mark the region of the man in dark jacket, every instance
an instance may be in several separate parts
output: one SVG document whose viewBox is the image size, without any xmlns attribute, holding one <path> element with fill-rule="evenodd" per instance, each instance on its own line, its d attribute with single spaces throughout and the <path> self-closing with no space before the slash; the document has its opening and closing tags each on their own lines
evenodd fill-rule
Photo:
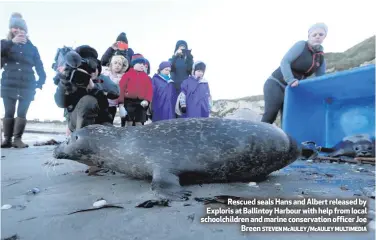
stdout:
<svg viewBox="0 0 376 240">
<path fill-rule="evenodd" d="M 77 87 L 73 86 L 71 78 L 74 79 L 76 78 L 70 74 L 66 77 L 61 77 L 54 96 L 57 107 L 66 108 L 67 112 L 68 127 L 71 132 L 92 124 L 111 124 L 111 116 L 108 111 L 108 98 L 113 99 L 117 99 L 119 95 L 119 88 L 113 83 L 111 86 L 111 81 L 104 80 L 100 75 L 101 65 L 99 60 L 97 59 L 98 55 L 95 49 L 87 45 L 83 45 L 74 50 L 79 54 L 81 63 L 78 69 L 80 73 L 75 82 L 86 82 L 85 84 Z"/>
<path fill-rule="evenodd" d="M 46 74 L 37 47 L 33 45 L 27 35 L 28 29 L 25 21 L 20 13 L 13 13 L 9 23 L 9 30 L 8 39 L 1 39 L 1 66 L 4 70 L 2 74 L 1 83 L 1 96 L 4 102 L 5 114 L 3 121 L 3 125 L 4 139 L 1 145 L 2 149 L 11 147 L 22 148 L 29 147 L 21 140 L 27 121 L 26 116 L 30 105 L 33 100 L 36 93 L 36 88 L 42 89 L 46 78 Z M 33 68 L 34 66 L 39 78 L 40 79 L 36 80 Z M 18 100 L 17 116 L 15 119 L 16 105 Z M 12 142 L 13 135 L 14 137 Z"/>
</svg>

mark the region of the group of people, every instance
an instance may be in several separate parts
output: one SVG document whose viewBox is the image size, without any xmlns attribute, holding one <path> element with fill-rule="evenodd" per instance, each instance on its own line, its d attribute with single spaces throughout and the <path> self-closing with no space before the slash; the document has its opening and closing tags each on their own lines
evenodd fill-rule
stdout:
<svg viewBox="0 0 376 240">
<path fill-rule="evenodd" d="M 118 110 L 121 120 L 121 126 L 134 126 L 143 125 L 149 117 L 153 122 L 176 118 L 209 117 L 212 104 L 212 99 L 208 82 L 204 77 L 206 69 L 206 63 L 200 61 L 194 62 L 193 57 L 186 41 L 181 40 L 177 41 L 172 58 L 161 61 L 155 74 L 151 77 L 150 63 L 142 54 L 136 53 L 128 45 L 127 35 L 123 31 L 106 51 L 100 59 L 96 50 L 88 45 L 83 45 L 62 54 L 63 62 L 55 64 L 56 75 L 53 80 L 57 86 L 54 98 L 57 106 L 64 109 L 68 124 L 67 129 L 71 132 L 91 124 L 104 124 L 113 125 L 115 116 Z M 36 88 L 42 89 L 46 79 L 44 68 L 37 48 L 30 40 L 27 35 L 28 29 L 25 21 L 20 13 L 12 13 L 9 24 L 9 33 L 6 39 L 1 39 L 1 67 L 4 68 L 1 81 L 1 95 L 3 99 L 5 110 L 5 115 L 3 119 L 3 129 L 4 137 L 1 147 L 6 148 L 13 147 L 20 148 L 29 147 L 21 140 L 27 122 L 26 117 L 28 109 L 34 98 Z M 321 45 L 327 34 L 327 26 L 321 22 L 312 26 L 308 32 L 308 41 L 299 41 L 286 53 L 280 65 L 265 82 L 264 87 L 265 111 L 261 121 L 272 124 L 275 120 L 277 115 L 283 108 L 285 86 L 297 87 L 300 81 L 314 74 L 318 76 L 325 73 L 325 62 Z M 33 67 L 35 67 L 39 80 L 35 79 Z M 17 117 L 14 117 L 18 100 Z"/>
</svg>

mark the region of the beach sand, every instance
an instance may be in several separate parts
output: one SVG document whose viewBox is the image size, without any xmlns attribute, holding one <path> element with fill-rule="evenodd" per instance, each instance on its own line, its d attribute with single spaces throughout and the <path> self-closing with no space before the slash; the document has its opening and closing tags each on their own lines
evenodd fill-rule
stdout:
<svg viewBox="0 0 376 240">
<path fill-rule="evenodd" d="M 243 183 L 221 184 L 209 184 L 188 186 L 187 189 L 193 191 L 192 197 L 186 202 L 172 202 L 171 207 L 135 208 L 139 203 L 154 198 L 150 190 L 150 182 L 130 179 L 118 173 L 114 175 L 109 173 L 104 176 L 87 176 L 84 172 L 87 166 L 68 160 L 54 160 L 52 156 L 53 146 L 31 147 L 24 149 L 2 149 L 1 168 L 2 191 L 1 205 L 10 204 L 14 208 L 2 210 L 1 227 L 1 238 L 10 237 L 16 234 L 20 239 L 31 240 L 55 240 L 80 239 L 101 240 L 124 239 L 128 240 L 207 239 L 258 239 L 272 240 L 315 239 L 345 240 L 350 239 L 375 239 L 375 231 L 371 227 L 368 232 L 360 233 L 268 233 L 264 232 L 242 233 L 238 223 L 230 223 L 202 224 L 199 219 L 204 215 L 206 206 L 194 200 L 194 197 L 212 197 L 216 195 L 227 195 L 251 197 L 282 197 L 289 198 L 301 195 L 314 197 L 339 198 L 352 197 L 364 187 L 374 187 L 375 181 L 374 166 L 368 165 L 313 163 L 299 160 L 287 167 L 270 175 L 269 179 L 253 186 Z M 70 212 L 91 207 L 99 198 L 104 198 L 107 202 L 124 207 L 124 209 L 113 209 L 109 208 L 67 215 Z M 59 140 L 65 139 L 65 134 L 36 134 L 26 133 L 24 138 L 27 143 L 52 139 Z M 41 191 L 36 194 L 27 194 L 29 190 L 36 187 Z M 370 209 L 374 209 L 374 199 L 368 198 Z M 61 164 L 54 166 L 45 164 L 50 161 Z M 370 218 L 374 218 L 374 212 L 370 211 Z M 359 167 L 364 169 L 359 171 Z"/>
</svg>

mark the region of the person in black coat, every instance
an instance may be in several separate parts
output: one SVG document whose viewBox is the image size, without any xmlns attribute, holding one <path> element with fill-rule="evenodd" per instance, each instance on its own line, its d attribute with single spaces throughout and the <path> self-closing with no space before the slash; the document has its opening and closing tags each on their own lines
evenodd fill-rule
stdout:
<svg viewBox="0 0 376 240">
<path fill-rule="evenodd" d="M 67 59 L 76 59 L 72 62 L 80 62 L 80 64 L 77 68 L 81 74 L 73 75 L 73 71 L 70 72 L 65 69 L 58 73 L 59 80 L 54 97 L 56 103 L 58 107 L 67 109 L 67 113 L 68 127 L 70 132 L 71 132 L 89 125 L 96 124 L 111 125 L 112 117 L 108 110 L 108 99 L 117 99 L 119 96 L 119 87 L 109 79 L 101 75 L 101 63 L 98 59 L 98 54 L 96 50 L 88 45 L 83 45 L 70 52 L 66 55 Z M 81 85 L 73 84 L 71 78 L 76 79 L 75 82 L 80 82 Z"/>
<path fill-rule="evenodd" d="M 179 94 L 181 90 L 180 88 L 183 81 L 189 77 L 189 76 L 192 72 L 192 67 L 194 62 L 193 59 L 193 55 L 191 54 L 191 50 L 188 49 L 188 45 L 186 41 L 182 40 L 178 40 L 176 44 L 174 52 L 174 54 L 169 60 L 171 63 L 171 78 L 174 82 L 175 87 L 178 94 Z"/>
<path fill-rule="evenodd" d="M 3 100 L 5 111 L 3 122 L 4 139 L 1 146 L 3 148 L 7 148 L 11 147 L 22 148 L 29 147 L 21 140 L 27 121 L 26 116 L 30 105 L 33 100 L 36 93 L 36 88 L 42 89 L 46 78 L 46 74 L 37 47 L 33 45 L 27 35 L 28 29 L 25 21 L 20 13 L 13 13 L 10 18 L 9 27 L 10 30 L 7 39 L 1 39 L 1 66 L 4 70 L 2 74 L 1 83 L 1 96 Z M 18 117 L 14 118 L 17 100 L 18 101 L 17 116 Z M 35 67 L 39 79 L 36 80 L 33 69 Z M 14 138 L 12 143 L 13 136 Z"/>
<path fill-rule="evenodd" d="M 134 56 L 134 52 L 133 49 L 128 47 L 128 40 L 125 33 L 123 32 L 118 35 L 118 36 L 115 43 L 112 44 L 106 51 L 103 55 L 101 59 L 102 66 L 107 66 L 110 64 L 112 56 L 117 55 L 121 55 L 125 57 L 128 61 L 130 64 L 133 54 Z"/>
</svg>

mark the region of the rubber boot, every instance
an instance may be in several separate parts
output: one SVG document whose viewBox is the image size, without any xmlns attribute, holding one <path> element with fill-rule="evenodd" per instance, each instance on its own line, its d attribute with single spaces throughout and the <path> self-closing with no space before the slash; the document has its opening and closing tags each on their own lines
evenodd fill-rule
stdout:
<svg viewBox="0 0 376 240">
<path fill-rule="evenodd" d="M 29 146 L 21 141 L 24 132 L 27 121 L 25 118 L 21 118 L 17 117 L 15 120 L 14 130 L 13 133 L 14 139 L 12 145 L 13 147 L 18 148 L 25 148 Z"/>
<path fill-rule="evenodd" d="M 4 140 L 2 141 L 1 148 L 8 148 L 12 147 L 13 128 L 14 126 L 14 118 L 4 118 L 3 120 L 3 124 Z"/>
</svg>

